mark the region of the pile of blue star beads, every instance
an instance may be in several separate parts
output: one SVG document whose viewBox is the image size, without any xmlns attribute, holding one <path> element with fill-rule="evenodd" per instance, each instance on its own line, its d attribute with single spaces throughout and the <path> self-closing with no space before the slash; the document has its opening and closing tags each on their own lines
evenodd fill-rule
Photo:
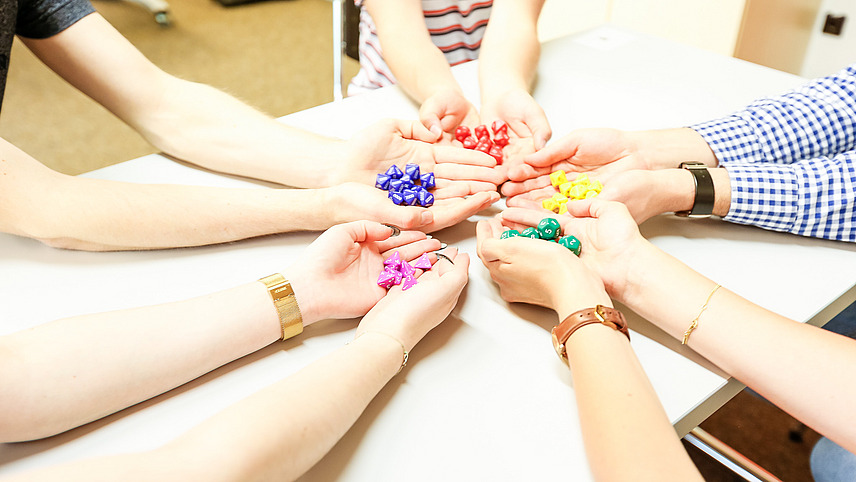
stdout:
<svg viewBox="0 0 856 482">
<path fill-rule="evenodd" d="M 400 257 L 400 255 L 397 251 L 384 261 L 384 270 L 380 273 L 377 284 L 382 287 L 388 289 L 395 285 L 401 285 L 403 291 L 408 289 L 416 284 L 415 271 L 416 268 L 427 270 L 431 269 L 432 265 L 426 253 L 421 256 L 411 265 Z"/>
<path fill-rule="evenodd" d="M 526 228 L 522 232 L 512 229 L 504 231 L 500 236 L 501 239 L 505 239 L 518 236 L 536 239 L 542 239 L 556 242 L 561 245 L 572 251 L 575 255 L 579 256 L 581 252 L 581 243 L 577 238 L 571 235 L 565 236 L 561 236 L 561 227 L 559 222 L 553 218 L 544 218 L 539 223 L 537 228 L 533 227 Z"/>
<path fill-rule="evenodd" d="M 434 202 L 434 195 L 427 191 L 436 187 L 434 174 L 429 172 L 420 175 L 420 167 L 416 164 L 407 164 L 403 173 L 398 167 L 393 165 L 383 173 L 377 175 L 375 187 L 388 191 L 388 197 L 395 205 L 418 205 L 424 207 L 432 206 Z"/>
</svg>

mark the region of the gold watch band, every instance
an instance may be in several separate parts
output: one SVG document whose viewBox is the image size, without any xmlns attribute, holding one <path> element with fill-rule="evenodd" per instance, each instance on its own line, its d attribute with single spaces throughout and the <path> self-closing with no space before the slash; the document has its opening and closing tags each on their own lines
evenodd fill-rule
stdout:
<svg viewBox="0 0 856 482">
<path fill-rule="evenodd" d="M 280 320 L 281 328 L 281 341 L 300 334 L 303 330 L 303 326 L 302 317 L 291 285 L 281 274 L 277 273 L 258 280 L 266 286 L 277 311 Z"/>
</svg>

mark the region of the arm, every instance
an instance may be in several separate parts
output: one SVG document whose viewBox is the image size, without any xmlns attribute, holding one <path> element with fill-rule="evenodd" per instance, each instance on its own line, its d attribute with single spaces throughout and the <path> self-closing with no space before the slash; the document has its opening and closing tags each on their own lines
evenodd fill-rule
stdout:
<svg viewBox="0 0 856 482">
<path fill-rule="evenodd" d="M 852 65 L 833 76 L 815 79 L 791 92 L 778 96 L 758 100 L 730 116 L 692 126 L 710 145 L 721 165 L 728 165 L 734 162 L 770 162 L 788 164 L 801 160 L 823 156 L 831 156 L 852 150 L 856 144 L 856 65 Z"/>
<path fill-rule="evenodd" d="M 689 480 L 701 480 L 700 476 L 684 450 L 625 335 L 603 325 L 595 324 L 582 327 L 569 338 L 566 345 L 582 432 L 591 469 L 597 480 Z M 495 218 L 489 222 L 480 220 L 477 230 L 479 255 L 499 287 L 502 296 L 506 301 L 534 303 L 556 310 L 560 321 L 578 310 L 599 305 L 613 306 L 601 281 L 565 248 L 554 243 L 521 238 L 495 239 L 504 229 Z M 543 267 L 551 266 L 551 277 L 543 277 Z M 556 279 L 567 280 L 556 284 Z"/>
<path fill-rule="evenodd" d="M 434 208 L 428 209 L 393 205 L 382 192 L 372 187 L 351 183 L 330 188 L 311 190 L 283 189 L 234 189 L 173 185 L 151 185 L 92 179 L 63 175 L 49 169 L 7 142 L 0 138 L 0 231 L 35 238 L 55 247 L 91 250 L 150 249 L 191 246 L 227 242 L 257 236 L 297 230 L 321 230 L 338 223 L 368 218 L 395 224 L 403 228 L 439 229 L 450 222 L 464 218 L 484 207 L 496 198 L 485 193 L 468 198 L 445 199 Z"/>
<path fill-rule="evenodd" d="M 77 88 L 101 104 L 140 133 L 157 148 L 177 158 L 217 171 L 299 187 L 327 187 L 351 180 L 373 185 L 375 175 L 395 163 L 416 162 L 432 171 L 435 163 L 454 161 L 458 163 L 483 165 L 486 160 L 469 151 L 452 156 L 438 152 L 426 142 L 435 140 L 434 136 L 418 122 L 384 121 L 365 129 L 349 141 L 328 138 L 284 125 L 212 87 L 179 79 L 165 73 L 150 62 L 97 13 L 84 18 L 61 33 L 46 39 L 24 39 L 25 43 L 43 62 Z"/>
<path fill-rule="evenodd" d="M 221 292 L 170 304 L 63 319 L 0 338 L 0 384 L 11 388 L 0 393 L 0 441 L 27 440 L 49 436 L 94 420 L 169 390 L 278 340 L 281 331 L 277 313 L 264 285 L 254 282 Z M 333 227 L 317 239 L 298 260 L 282 272 L 292 285 L 304 325 L 331 318 L 349 318 L 365 314 L 386 292 L 375 283 L 382 265 L 382 252 L 397 248 L 405 259 L 412 259 L 426 251 L 438 249 L 441 243 L 418 232 L 406 232 L 391 238 L 389 228 L 375 222 L 356 222 Z M 336 296 L 344 290 L 354 295 L 344 298 Z"/>
<path fill-rule="evenodd" d="M 479 80 L 481 96 L 481 116 L 483 123 L 489 124 L 497 118 L 507 122 L 511 132 L 518 138 L 532 139 L 534 149 L 543 148 L 552 133 L 543 110 L 534 100 L 529 93 L 535 78 L 540 52 L 540 44 L 537 37 L 537 22 L 544 0 L 494 0 L 489 24 L 485 32 L 479 56 Z"/>
<path fill-rule="evenodd" d="M 847 408 L 856 403 L 856 388 L 847 380 L 856 365 L 856 341 L 818 328 L 789 320 L 755 305 L 721 287 L 711 298 L 708 308 L 700 315 L 698 328 L 689 337 L 689 346 L 781 408 L 850 451 L 856 450 L 856 416 Z M 582 259 L 591 270 L 599 275 L 610 295 L 680 340 L 714 288 L 714 283 L 660 250 L 641 237 L 637 227 L 621 204 L 589 200 L 575 203 L 569 209 L 574 218 L 563 219 L 563 228 L 580 238 L 584 247 Z M 514 209 L 503 212 L 503 220 L 532 225 L 540 215 L 527 210 Z M 829 409 L 818 411 L 818 405 Z"/>
<path fill-rule="evenodd" d="M 437 17 L 441 23 L 433 31 L 419 0 L 366 0 L 363 6 L 371 17 L 377 30 L 377 35 L 384 60 L 392 72 L 401 88 L 420 105 L 419 119 L 431 132 L 435 140 L 439 140 L 444 132 L 451 132 L 460 124 L 475 126 L 478 122 L 478 111 L 464 96 L 463 92 L 451 72 L 450 62 L 444 53 L 432 40 L 432 35 L 442 36 L 447 26 L 444 14 Z M 464 34 L 454 29 L 449 35 L 459 35 L 465 45 L 455 45 L 464 53 L 480 44 L 479 34 L 486 20 L 480 20 L 484 9 L 474 9 L 465 26 L 473 29 L 472 34 Z M 466 61 L 471 55 L 462 54 L 459 61 Z"/>
<path fill-rule="evenodd" d="M 162 448 L 149 452 L 117 456 L 80 462 L 25 475 L 26 480 L 54 480 L 58 475 L 64 480 L 149 480 L 154 478 L 166 480 L 294 480 L 318 461 L 347 431 L 372 399 L 402 366 L 403 348 L 408 351 L 430 330 L 449 314 L 467 280 L 468 257 L 453 253 L 454 266 L 444 262 L 420 276 L 418 285 L 405 293 L 396 287 L 362 319 L 354 341 L 289 377 L 228 408 Z"/>
</svg>

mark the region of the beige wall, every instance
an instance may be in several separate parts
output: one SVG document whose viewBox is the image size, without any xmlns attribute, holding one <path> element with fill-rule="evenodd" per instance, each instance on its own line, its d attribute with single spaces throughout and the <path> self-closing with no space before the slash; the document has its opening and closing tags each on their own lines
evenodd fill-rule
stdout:
<svg viewBox="0 0 856 482">
<path fill-rule="evenodd" d="M 642 32 L 687 44 L 726 55 L 732 55 L 737 41 L 745 0 L 613 0 L 612 23 Z"/>
<path fill-rule="evenodd" d="M 735 57 L 791 73 L 800 74 L 803 61 L 820 4 L 822 0 L 747 0 L 747 6 L 741 35 L 734 53 Z"/>
<path fill-rule="evenodd" d="M 587 29 L 608 22 L 637 31 L 677 41 L 727 55 L 732 55 L 738 36 L 745 0 L 546 0 L 539 24 L 539 36 L 544 40 Z"/>
<path fill-rule="evenodd" d="M 546 0 L 539 19 L 538 30 L 539 38 L 542 42 L 576 32 L 587 30 L 607 22 L 611 0 Z"/>
</svg>

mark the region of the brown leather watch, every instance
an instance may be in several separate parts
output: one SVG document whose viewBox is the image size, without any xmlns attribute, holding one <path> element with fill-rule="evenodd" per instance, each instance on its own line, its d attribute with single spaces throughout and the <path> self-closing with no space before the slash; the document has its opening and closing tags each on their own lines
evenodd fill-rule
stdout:
<svg viewBox="0 0 856 482">
<path fill-rule="evenodd" d="M 552 339 L 555 350 L 564 363 L 568 364 L 567 354 L 565 344 L 569 338 L 575 331 L 583 326 L 590 324 L 599 323 L 610 327 L 622 333 L 630 339 L 627 323 L 622 313 L 616 309 L 597 304 L 596 308 L 589 308 L 578 311 L 570 315 L 552 329 Z"/>
</svg>

